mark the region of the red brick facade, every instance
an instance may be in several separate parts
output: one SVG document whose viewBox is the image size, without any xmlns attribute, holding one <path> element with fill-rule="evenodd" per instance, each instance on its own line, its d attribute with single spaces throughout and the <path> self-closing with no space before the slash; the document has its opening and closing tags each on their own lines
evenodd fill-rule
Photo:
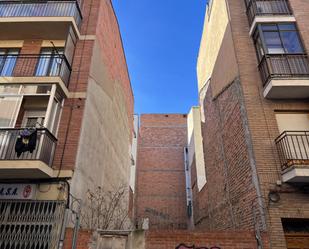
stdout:
<svg viewBox="0 0 309 249">
<path fill-rule="evenodd" d="M 220 249 L 258 249 L 257 243 L 254 234 L 249 232 L 240 230 L 236 232 L 235 231 L 227 232 L 205 232 L 201 231 L 197 232 L 171 231 L 153 231 L 146 233 L 146 249 L 175 249 L 179 244 L 183 243 L 188 246 L 196 245 L 196 247 Z M 264 242 L 263 249 L 268 249 L 267 238 L 265 234 L 263 237 Z"/>
<path fill-rule="evenodd" d="M 239 74 L 233 82 L 224 82 L 228 86 L 217 96 L 213 96 L 211 82 L 204 104 L 206 121 L 203 125 L 203 134 L 207 183 L 199 194 L 194 187 L 194 200 L 195 220 L 197 227 L 209 229 L 231 230 L 244 228 L 251 230 L 258 228 L 269 233 L 271 248 L 280 249 L 287 248 L 282 219 L 309 218 L 309 204 L 306 191 L 298 186 L 290 184 L 276 185 L 282 180 L 280 164 L 274 139 L 280 134 L 275 116 L 279 112 L 308 112 L 309 105 L 307 100 L 266 100 L 263 95 L 263 86 L 258 69 L 258 63 L 252 37 L 249 36 L 249 27 L 244 0 L 226 0 L 231 27 L 234 47 Z M 300 0 L 289 0 L 305 47 L 308 53 L 309 43 L 308 14 L 309 2 Z M 276 191 L 280 196 L 279 203 L 271 203 L 268 196 L 270 191 Z M 217 63 L 214 72 L 218 71 L 225 66 Z"/>
<path fill-rule="evenodd" d="M 203 231 L 195 232 L 191 232 L 180 230 L 162 230 L 158 231 L 149 231 L 145 233 L 145 249 L 174 249 L 181 244 L 184 244 L 188 246 L 205 247 L 209 249 L 258 249 L 258 248 L 254 233 L 245 231 L 217 232 L 207 232 Z M 77 249 L 91 249 L 92 232 L 87 230 L 79 230 L 77 241 Z M 67 229 L 66 234 L 67 239 L 64 244 L 64 249 L 70 249 L 72 244 L 73 234 L 73 229 Z M 268 244 L 268 239 L 265 233 L 262 235 L 264 243 L 262 249 L 269 249 Z M 129 249 L 135 249 L 134 247 Z"/>
<path fill-rule="evenodd" d="M 186 115 L 174 114 L 170 115 L 158 114 L 141 115 L 140 124 L 140 131 L 138 143 L 137 170 L 136 218 L 149 218 L 150 222 L 150 229 L 186 228 L 186 206 L 184 160 L 183 151 L 186 144 L 187 136 Z"/>
<path fill-rule="evenodd" d="M 243 98 L 238 80 L 225 89 L 215 100 L 212 95 L 211 86 L 209 87 L 204 105 L 205 107 L 206 119 L 202 129 L 204 147 L 207 183 L 199 193 L 195 183 L 197 177 L 193 178 L 192 187 L 194 195 L 194 215 L 196 228 L 202 228 L 210 230 L 215 229 L 243 229 L 254 230 L 254 226 L 253 213 L 258 206 L 257 199 L 258 194 L 254 185 L 248 150 L 249 150 L 249 142 L 246 138 L 247 121 L 243 109 Z M 192 176 L 195 177 L 195 172 L 192 172 Z"/>
<path fill-rule="evenodd" d="M 77 248 L 75 249 L 88 249 L 90 244 L 93 232 L 88 230 L 80 230 L 78 231 L 77 242 Z M 65 238 L 64 245 L 63 249 L 70 249 L 72 248 L 73 236 L 73 229 L 67 229 L 65 233 Z"/>
<path fill-rule="evenodd" d="M 133 131 L 133 105 L 134 101 L 124 53 L 118 25 L 111 1 L 89 0 L 84 0 L 82 9 L 83 19 L 81 27 L 81 35 L 95 36 L 100 44 L 102 53 L 101 55 L 104 60 L 107 70 L 108 77 L 118 84 L 123 91 L 127 111 L 128 123 Z M 65 100 L 64 106 L 60 122 L 58 135 L 57 137 L 58 141 L 54 161 L 54 168 L 69 169 L 74 170 L 77 152 L 82 122 L 84 111 L 85 99 L 70 98 Z M 68 90 L 71 92 L 86 92 L 90 73 L 91 60 L 93 55 L 94 40 L 82 40 L 77 41 L 72 64 L 72 70 Z M 17 61 L 14 71 L 14 76 L 30 76 L 34 75 L 37 60 L 33 59 L 25 61 L 21 59 Z M 25 40 L 19 54 L 31 54 L 38 55 L 42 47 L 43 40 Z M 22 120 L 18 120 L 17 126 L 20 126 Z"/>
</svg>

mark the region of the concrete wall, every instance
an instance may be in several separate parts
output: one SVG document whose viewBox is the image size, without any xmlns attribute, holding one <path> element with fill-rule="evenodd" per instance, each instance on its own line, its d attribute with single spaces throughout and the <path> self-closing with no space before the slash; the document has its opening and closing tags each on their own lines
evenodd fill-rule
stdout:
<svg viewBox="0 0 309 249">
<path fill-rule="evenodd" d="M 202 89 L 209 77 L 211 77 L 212 73 L 222 42 L 224 38 L 224 35 L 229 24 L 229 20 L 225 0 L 216 0 L 212 2 L 212 6 L 206 10 L 206 15 L 204 23 L 203 34 L 201 40 L 200 48 L 198 57 L 197 66 L 198 87 L 199 91 Z"/>
<path fill-rule="evenodd" d="M 196 167 L 196 177 L 198 189 L 200 191 L 206 183 L 207 179 L 206 180 L 205 163 L 203 147 L 203 140 L 201 126 L 200 107 L 193 107 L 190 112 L 188 116 L 188 162 L 190 167 Z"/>
<path fill-rule="evenodd" d="M 97 18 L 97 22 L 89 20 L 95 27 L 91 29 L 95 36 L 95 40 L 91 41 L 92 49 L 88 51 L 90 59 L 89 64 L 83 62 L 82 67 L 89 68 L 88 73 L 83 76 L 87 82 L 86 86 L 78 85 L 79 91 L 87 91 L 86 102 L 85 108 L 82 120 L 82 126 L 74 175 L 72 181 L 71 191 L 74 196 L 83 200 L 83 204 L 87 207 L 88 203 L 86 193 L 89 188 L 93 192 L 97 187 L 101 187 L 106 191 L 116 192 L 121 187 L 126 187 L 129 192 L 129 181 L 131 161 L 131 142 L 133 130 L 133 97 L 131 88 L 119 31 L 117 21 L 110 1 L 100 1 L 97 5 L 97 14 L 92 15 Z M 129 206 L 129 198 L 127 192 L 125 205 Z"/>
<path fill-rule="evenodd" d="M 186 196 L 184 162 L 184 156 L 183 152 L 186 145 L 187 137 L 187 119 L 186 115 L 176 114 L 145 114 L 140 116 L 140 130 L 138 146 L 137 167 L 136 204 L 136 219 L 149 218 L 149 229 L 175 228 L 186 228 Z"/>
</svg>

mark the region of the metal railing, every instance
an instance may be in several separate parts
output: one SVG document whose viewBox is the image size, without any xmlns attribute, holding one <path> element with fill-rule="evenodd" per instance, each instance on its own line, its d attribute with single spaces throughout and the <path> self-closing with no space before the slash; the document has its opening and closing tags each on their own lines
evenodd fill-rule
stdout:
<svg viewBox="0 0 309 249">
<path fill-rule="evenodd" d="M 278 152 L 281 165 L 281 169 L 284 170 L 293 166 L 300 166 L 305 165 L 309 166 L 309 131 L 285 131 L 277 137 L 275 141 Z"/>
<path fill-rule="evenodd" d="M 9 1 L 5 0 L 0 0 L 0 17 L 73 17 L 78 27 L 80 26 L 82 18 L 82 14 L 80 8 L 79 1 L 75 0 L 57 0 L 51 1 L 45 0 L 39 1 L 41 0 L 30 0 L 26 1 L 22 0 L 13 0 Z"/>
<path fill-rule="evenodd" d="M 245 0 L 245 1 L 247 8 L 247 14 L 250 26 L 253 22 L 256 16 L 275 15 L 292 15 L 292 12 L 288 0 Z"/>
<path fill-rule="evenodd" d="M 61 78 L 64 84 L 68 87 L 69 82 L 71 73 L 71 67 L 68 61 L 65 56 L 61 54 L 40 54 L 36 55 L 28 54 L 23 54 L 21 55 L 0 55 L 0 76 L 25 77 L 31 77 L 35 76 L 42 77 L 53 77 L 57 76 Z"/>
<path fill-rule="evenodd" d="M 303 54 L 266 54 L 262 59 L 259 65 L 259 69 L 263 83 L 263 87 L 267 84 L 270 79 L 275 78 L 287 78 L 298 77 L 302 78 L 305 77 L 309 77 L 309 64 L 307 55 Z"/>
<path fill-rule="evenodd" d="M 16 152 L 15 148 L 17 141 L 20 137 L 21 132 L 25 129 L 21 128 L 19 129 L 13 128 L 5 128 L 7 129 L 0 128 L 0 160 L 39 160 L 47 164 L 48 166 L 52 166 L 54 154 L 57 142 L 57 139 L 45 128 L 40 128 L 36 129 L 37 133 L 36 145 L 32 153 L 29 151 L 23 152 L 19 157 Z"/>
</svg>

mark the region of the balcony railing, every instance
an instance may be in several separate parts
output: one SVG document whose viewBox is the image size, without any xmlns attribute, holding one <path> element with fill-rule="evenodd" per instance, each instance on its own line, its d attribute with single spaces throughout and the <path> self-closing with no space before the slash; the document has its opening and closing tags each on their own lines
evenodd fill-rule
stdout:
<svg viewBox="0 0 309 249">
<path fill-rule="evenodd" d="M 0 55 L 0 78 L 5 76 L 9 77 L 60 77 L 65 85 L 68 87 L 71 71 L 71 67 L 65 56 L 61 54 L 54 55 L 48 54 L 40 54 L 38 55 L 25 54 L 21 55 Z"/>
<path fill-rule="evenodd" d="M 297 77 L 304 78 L 309 78 L 309 66 L 308 59 L 307 55 L 303 54 L 269 54 L 265 55 L 259 65 L 259 69 L 264 87 L 268 83 L 270 79 L 275 78 L 294 78 L 292 77 L 299 78 Z"/>
<path fill-rule="evenodd" d="M 245 0 L 247 8 L 247 14 L 250 25 L 252 25 L 253 21 L 256 16 L 262 16 L 283 15 L 292 15 L 292 12 L 288 0 Z"/>
<path fill-rule="evenodd" d="M 282 170 L 288 169 L 293 166 L 302 166 L 306 165 L 309 166 L 309 131 L 284 131 L 275 141 L 279 155 Z"/>
<path fill-rule="evenodd" d="M 13 0 L 9 1 L 5 0 L 0 0 L 0 17 L 73 17 L 75 20 L 77 26 L 79 27 L 82 19 L 81 11 L 79 5 L 79 1 L 75 0 L 57 0 L 51 1 L 45 0 L 39 1 L 41 0 L 30 0 L 26 1 L 20 0 Z"/>
<path fill-rule="evenodd" d="M 25 129 L 5 128 L 7 129 L 0 128 L 0 160 L 38 160 L 43 162 L 51 167 L 52 165 L 55 150 L 56 146 L 57 140 L 46 128 L 40 128 L 36 129 L 37 133 L 36 145 L 32 153 L 29 151 L 23 152 L 19 157 L 16 152 L 15 148 L 17 141 L 20 137 L 21 132 Z"/>
</svg>

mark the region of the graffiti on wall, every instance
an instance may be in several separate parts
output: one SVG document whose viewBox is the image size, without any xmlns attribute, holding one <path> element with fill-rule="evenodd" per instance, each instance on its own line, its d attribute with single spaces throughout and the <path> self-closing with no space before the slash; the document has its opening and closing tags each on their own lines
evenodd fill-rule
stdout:
<svg viewBox="0 0 309 249">
<path fill-rule="evenodd" d="M 207 247 L 195 247 L 194 245 L 190 246 L 188 246 L 184 244 L 182 244 L 178 245 L 175 249 L 221 249 L 221 248 L 217 246 Z"/>
</svg>

